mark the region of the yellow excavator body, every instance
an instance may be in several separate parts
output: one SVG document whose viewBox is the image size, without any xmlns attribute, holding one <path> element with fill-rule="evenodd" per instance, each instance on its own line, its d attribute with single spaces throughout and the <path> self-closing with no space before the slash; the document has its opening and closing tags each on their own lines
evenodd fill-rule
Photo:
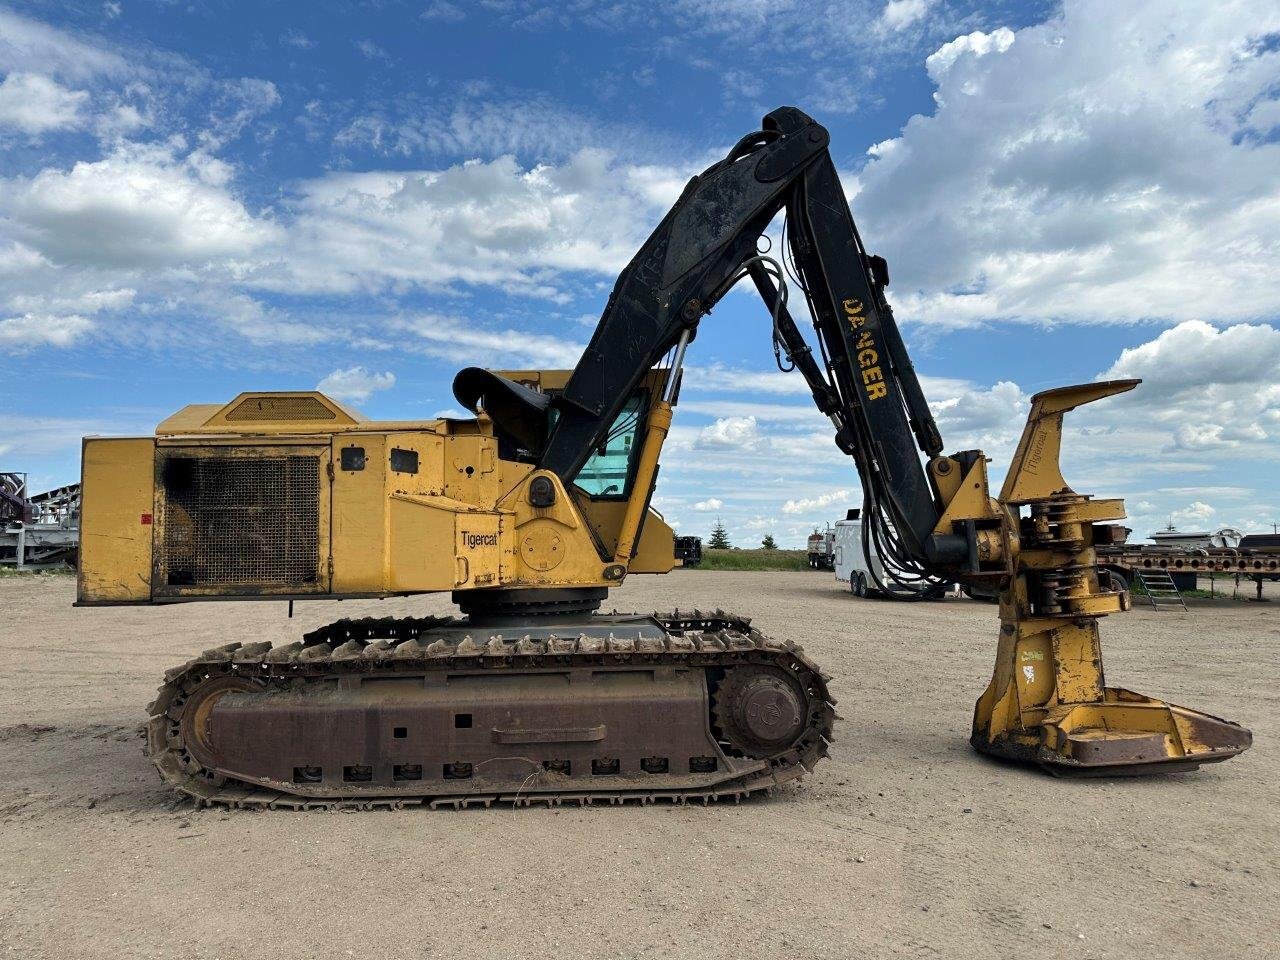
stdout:
<svg viewBox="0 0 1280 960">
<path fill-rule="evenodd" d="M 663 574 L 674 567 L 672 530 L 648 504 L 642 477 L 627 498 L 593 497 L 579 487 L 567 491 L 556 474 L 503 458 L 489 418 L 403 422 L 371 422 L 320 393 L 244 393 L 225 405 L 191 405 L 161 423 L 153 438 L 85 438 L 83 449 L 83 488 L 79 602 L 86 605 L 228 598 L 351 598 L 489 588 L 608 587 L 622 577 L 615 555 L 624 526 L 642 516 L 628 571 Z M 552 391 L 562 386 L 568 371 L 503 371 L 507 377 Z M 551 505 L 534 507 L 526 490 L 537 479 L 554 487 Z M 645 389 L 660 389 L 662 377 L 655 373 Z"/>
</svg>

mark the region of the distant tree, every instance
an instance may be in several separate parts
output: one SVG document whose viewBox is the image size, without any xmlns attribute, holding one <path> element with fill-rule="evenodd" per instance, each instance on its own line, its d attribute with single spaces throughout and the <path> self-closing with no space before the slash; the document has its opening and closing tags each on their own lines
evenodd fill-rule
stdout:
<svg viewBox="0 0 1280 960">
<path fill-rule="evenodd" d="M 771 534 L 766 534 L 763 539 L 761 545 L 762 549 L 771 550 L 777 549 L 777 545 Z"/>
<path fill-rule="evenodd" d="M 721 518 L 717 517 L 716 522 L 712 530 L 708 543 L 708 547 L 712 549 L 731 549 L 731 544 L 725 527 Z"/>
</svg>

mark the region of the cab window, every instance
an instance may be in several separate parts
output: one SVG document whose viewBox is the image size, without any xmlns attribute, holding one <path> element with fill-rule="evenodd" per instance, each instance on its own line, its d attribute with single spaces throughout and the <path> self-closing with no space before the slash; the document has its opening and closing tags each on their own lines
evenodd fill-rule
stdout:
<svg viewBox="0 0 1280 960">
<path fill-rule="evenodd" d="M 598 447 L 579 473 L 575 481 L 578 487 L 595 499 L 624 499 L 629 493 L 635 457 L 638 451 L 637 437 L 643 406 L 643 397 L 635 396 L 628 401 L 613 423 L 602 446 Z"/>
</svg>

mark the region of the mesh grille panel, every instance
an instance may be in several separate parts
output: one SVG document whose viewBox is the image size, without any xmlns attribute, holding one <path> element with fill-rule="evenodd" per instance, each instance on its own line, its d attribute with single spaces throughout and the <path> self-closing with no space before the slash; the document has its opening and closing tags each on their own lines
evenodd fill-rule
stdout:
<svg viewBox="0 0 1280 960">
<path fill-rule="evenodd" d="M 226 420 L 235 422 L 250 421 L 292 421 L 334 420 L 336 414 L 315 397 L 258 397 L 245 399 L 226 415 Z"/>
<path fill-rule="evenodd" d="M 162 564 L 162 581 L 171 586 L 211 586 L 241 584 L 315 585 L 318 561 L 319 457 L 309 456 L 240 458 L 171 458 L 164 463 L 163 480 L 167 497 Z"/>
</svg>

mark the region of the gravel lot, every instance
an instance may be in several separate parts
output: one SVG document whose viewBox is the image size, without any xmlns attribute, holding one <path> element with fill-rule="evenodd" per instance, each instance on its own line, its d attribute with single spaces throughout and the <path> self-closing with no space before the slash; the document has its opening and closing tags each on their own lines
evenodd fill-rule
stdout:
<svg viewBox="0 0 1280 960">
<path fill-rule="evenodd" d="M 235 603 L 104 610 L 74 610 L 72 577 L 4 578 L 0 585 L 0 956 L 34 958 L 735 957 L 1274 957 L 1280 940 L 1280 685 L 1280 605 L 1200 601 L 1187 615 L 1138 610 L 1103 623 L 1111 681 L 1239 720 L 1255 731 L 1255 747 L 1241 758 L 1189 774 L 1125 781 L 1065 781 L 980 758 L 966 745 L 971 705 L 989 675 L 996 633 L 994 608 L 961 600 L 907 606 L 856 600 L 826 573 L 681 573 L 635 578 L 614 595 L 618 609 L 718 607 L 753 617 L 764 632 L 800 641 L 830 675 L 842 718 L 831 758 L 797 788 L 740 806 L 317 813 L 197 811 L 162 787 L 141 754 L 140 719 L 164 669 L 228 639 L 292 640 L 303 630 L 341 616 L 444 612 L 446 598 L 302 604 L 290 622 L 281 603 Z"/>
</svg>

